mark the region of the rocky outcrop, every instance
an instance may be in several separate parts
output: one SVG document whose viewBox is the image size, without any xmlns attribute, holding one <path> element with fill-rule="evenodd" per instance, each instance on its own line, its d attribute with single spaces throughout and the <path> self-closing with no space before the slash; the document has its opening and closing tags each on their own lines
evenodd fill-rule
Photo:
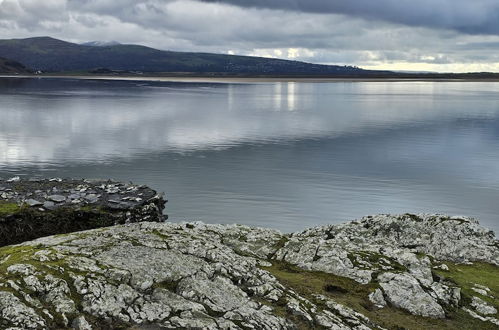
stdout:
<svg viewBox="0 0 499 330">
<path fill-rule="evenodd" d="M 494 236 L 471 219 L 428 215 L 379 215 L 340 225 L 313 228 L 300 233 L 284 234 L 274 230 L 236 225 L 209 225 L 201 223 L 164 223 L 142 222 L 43 238 L 13 246 L 0 248 L 0 328 L 25 329 L 58 328 L 91 329 L 125 328 L 144 329 L 166 328 L 221 329 L 376 329 L 424 327 L 474 329 L 495 327 L 499 293 L 494 275 L 499 275 L 497 264 L 499 248 Z M 471 288 L 481 288 L 487 297 L 475 292 Z M 461 251 L 460 255 L 451 255 L 451 251 Z"/>
<path fill-rule="evenodd" d="M 0 246 L 17 243 L 40 237 L 108 226 L 143 221 L 164 221 L 163 209 L 166 202 L 162 195 L 147 187 L 111 181 L 97 180 L 73 180 L 56 178 L 50 179 L 36 179 L 24 180 L 18 177 L 14 177 L 7 180 L 0 180 Z"/>
</svg>

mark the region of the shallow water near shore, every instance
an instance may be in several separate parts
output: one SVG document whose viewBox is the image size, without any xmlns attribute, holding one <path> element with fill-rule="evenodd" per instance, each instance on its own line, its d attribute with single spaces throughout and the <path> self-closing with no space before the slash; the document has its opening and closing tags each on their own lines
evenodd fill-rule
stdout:
<svg viewBox="0 0 499 330">
<path fill-rule="evenodd" d="M 172 221 L 199 220 L 209 223 L 238 223 L 276 228 L 288 232 L 316 225 L 342 222 L 370 214 L 417 212 L 459 214 L 477 217 L 484 226 L 499 232 L 499 82 L 345 82 L 311 83 L 279 82 L 238 84 L 101 81 L 66 79 L 0 79 L 0 177 L 21 176 L 110 178 L 148 185 L 157 190 L 166 192 L 169 200 L 167 211 Z"/>
</svg>

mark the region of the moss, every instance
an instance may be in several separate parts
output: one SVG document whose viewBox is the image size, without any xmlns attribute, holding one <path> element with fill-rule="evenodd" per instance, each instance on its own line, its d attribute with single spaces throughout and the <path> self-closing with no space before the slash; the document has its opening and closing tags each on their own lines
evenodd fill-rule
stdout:
<svg viewBox="0 0 499 330">
<path fill-rule="evenodd" d="M 21 206 L 17 205 L 19 204 L 8 202 L 0 202 L 0 216 L 6 216 L 11 215 L 20 211 L 21 210 Z"/>
<path fill-rule="evenodd" d="M 305 271 L 295 266 L 282 262 L 273 261 L 273 267 L 261 267 L 276 277 L 282 284 L 298 293 L 304 297 L 320 306 L 319 302 L 314 298 L 314 294 L 320 294 L 331 298 L 335 301 L 351 308 L 363 314 L 379 325 L 387 329 L 471 329 L 498 329 L 494 324 L 475 319 L 461 309 L 447 310 L 447 319 L 433 319 L 412 315 L 407 312 L 390 306 L 380 309 L 375 308 L 367 296 L 379 286 L 375 283 L 363 285 L 347 278 L 327 273 L 311 271 Z M 462 277 L 471 283 L 477 283 L 488 286 L 493 292 L 494 296 L 499 296 L 499 292 L 495 291 L 499 285 L 497 267 L 489 265 L 476 265 L 470 266 L 454 266 L 461 269 L 462 273 L 457 273 L 456 282 L 460 283 Z M 455 269 L 451 269 L 451 274 L 455 274 Z"/>
<path fill-rule="evenodd" d="M 393 268 L 392 271 L 397 272 L 404 272 L 408 269 L 403 265 L 399 263 L 394 259 L 375 252 L 369 251 L 355 251 L 357 252 L 352 252 L 347 255 L 349 259 L 355 267 L 362 269 L 372 269 L 371 267 L 367 267 L 358 261 L 356 257 L 360 257 L 363 260 L 368 262 L 372 265 L 377 268 L 382 269 L 382 266 L 390 266 Z M 387 260 L 390 263 L 386 263 Z"/>
<path fill-rule="evenodd" d="M 155 229 L 151 232 L 155 235 L 159 237 L 164 240 L 166 240 L 170 239 L 170 236 L 167 235 L 160 232 L 159 230 Z"/>
</svg>

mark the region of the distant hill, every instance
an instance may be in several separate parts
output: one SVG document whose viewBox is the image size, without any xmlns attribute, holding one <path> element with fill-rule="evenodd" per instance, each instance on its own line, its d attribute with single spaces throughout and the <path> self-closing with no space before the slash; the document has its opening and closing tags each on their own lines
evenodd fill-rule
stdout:
<svg viewBox="0 0 499 330">
<path fill-rule="evenodd" d="M 97 47 L 110 46 L 120 45 L 120 43 L 115 41 L 92 41 L 88 42 L 82 43 L 79 45 L 88 46 L 93 46 Z"/>
<path fill-rule="evenodd" d="M 22 64 L 16 61 L 15 61 L 0 57 L 0 74 L 20 74 L 31 73 L 31 71 Z"/>
<path fill-rule="evenodd" d="M 262 75 L 298 74 L 303 75 L 363 75 L 381 71 L 369 71 L 350 66 L 323 65 L 294 61 L 257 57 L 202 53 L 163 51 L 143 46 L 118 44 L 104 45 L 93 43 L 85 45 L 72 43 L 48 37 L 38 37 L 36 38 L 0 40 L 0 56 L 14 59 L 23 63 L 33 69 L 48 72 L 77 71 L 90 71 L 98 68 L 113 71 L 170 72 L 211 73 L 245 74 Z"/>
</svg>

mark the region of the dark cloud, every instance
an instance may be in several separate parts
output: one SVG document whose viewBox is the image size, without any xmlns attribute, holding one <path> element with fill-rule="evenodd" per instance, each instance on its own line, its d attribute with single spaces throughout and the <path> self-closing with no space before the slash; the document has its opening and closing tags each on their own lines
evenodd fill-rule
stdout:
<svg viewBox="0 0 499 330">
<path fill-rule="evenodd" d="M 245 7 L 267 8 L 316 13 L 327 13 L 342 14 L 369 19 L 381 20 L 389 22 L 413 26 L 420 26 L 449 29 L 472 34 L 488 34 L 499 35 L 499 1 L 494 0 L 371 0 L 253 0 L 201 0 L 212 3 L 223 3 Z"/>
</svg>

